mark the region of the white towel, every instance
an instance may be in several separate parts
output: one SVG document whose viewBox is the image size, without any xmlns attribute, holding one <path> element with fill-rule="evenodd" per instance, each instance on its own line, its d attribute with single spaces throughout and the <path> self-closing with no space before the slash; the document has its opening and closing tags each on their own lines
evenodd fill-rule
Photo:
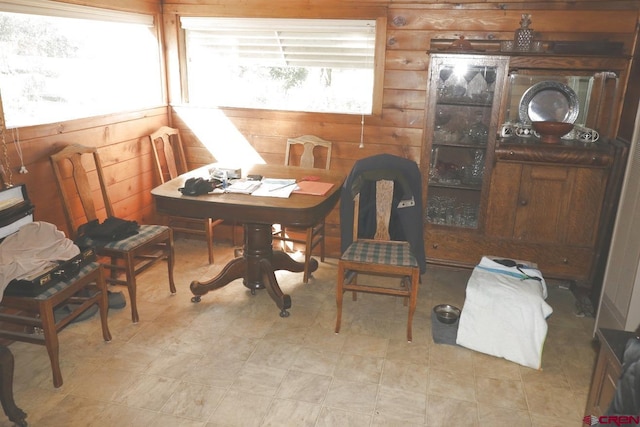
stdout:
<svg viewBox="0 0 640 427">
<path fill-rule="evenodd" d="M 480 352 L 499 357 L 536 369 L 540 368 L 543 347 L 547 332 L 546 318 L 554 311 L 545 301 L 547 294 L 546 284 L 540 271 L 530 267 L 521 269 L 529 276 L 541 277 L 541 281 L 530 279 L 521 280 L 525 276 L 515 267 L 506 267 L 484 256 L 481 261 L 474 269 L 467 285 L 465 301 L 459 322 L 457 344 Z"/>
<path fill-rule="evenodd" d="M 52 224 L 44 222 L 31 222 L 20 227 L 18 231 L 5 238 L 0 244 L 0 297 L 11 280 L 29 275 L 43 270 L 53 262 L 67 260 L 79 254 L 80 250 L 77 246 Z"/>
</svg>

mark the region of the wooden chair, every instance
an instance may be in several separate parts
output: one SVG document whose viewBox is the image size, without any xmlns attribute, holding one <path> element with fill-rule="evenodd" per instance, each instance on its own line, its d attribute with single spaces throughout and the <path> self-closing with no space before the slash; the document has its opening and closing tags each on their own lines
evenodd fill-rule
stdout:
<svg viewBox="0 0 640 427">
<path fill-rule="evenodd" d="M 96 148 L 77 145 L 70 145 L 50 157 L 61 198 L 71 240 L 76 240 L 79 226 L 89 221 L 99 219 L 99 211 L 102 218 L 115 216 L 106 188 L 106 182 L 98 153 Z M 107 243 L 87 240 L 82 244 L 95 247 L 98 256 L 111 260 L 102 264 L 111 272 L 106 278 L 107 283 L 127 286 L 130 301 L 133 323 L 139 322 L 136 295 L 137 291 L 136 276 L 160 260 L 167 260 L 169 285 L 171 294 L 176 293 L 173 275 L 174 259 L 173 233 L 170 227 L 159 225 L 141 225 L 137 234 L 121 240 Z M 97 174 L 97 192 L 91 188 L 89 176 L 91 171 L 92 177 Z M 89 165 L 94 169 L 84 169 L 83 160 Z M 119 279 L 124 272 L 125 280 Z"/>
<path fill-rule="evenodd" d="M 303 276 L 303 283 L 307 283 L 310 276 L 308 268 L 313 249 L 320 244 L 321 261 L 324 262 L 325 258 L 325 223 L 324 219 L 310 228 L 304 229 L 293 227 L 286 227 L 283 225 L 276 225 L 273 235 L 273 239 L 281 242 L 281 246 L 285 250 L 296 244 L 304 244 L 305 264 Z M 315 159 L 314 150 L 318 147 L 324 147 L 326 156 L 324 168 L 329 169 L 330 167 L 332 143 L 312 135 L 306 135 L 296 138 L 288 139 L 285 154 L 285 165 L 293 165 L 305 168 L 315 168 Z M 298 162 L 293 163 L 292 154 L 296 146 L 302 146 L 302 152 Z M 305 237 L 295 237 L 301 235 Z"/>
<path fill-rule="evenodd" d="M 337 316 L 335 332 L 339 333 L 341 325 L 343 298 L 344 291 L 353 291 L 353 300 L 357 301 L 357 292 L 362 292 L 405 297 L 405 306 L 409 302 L 407 333 L 407 341 L 412 342 L 412 321 L 416 306 L 420 276 L 420 270 L 416 257 L 412 254 L 409 242 L 389 240 L 389 225 L 394 181 L 386 180 L 377 180 L 376 185 L 376 231 L 374 239 L 363 239 L 358 237 L 360 192 L 354 198 L 353 241 L 344 252 L 338 261 L 338 273 L 336 294 L 337 308 Z M 373 276 L 388 276 L 398 278 L 398 281 L 387 280 L 379 281 Z M 358 282 L 358 274 L 368 275 L 366 285 Z"/>
<path fill-rule="evenodd" d="M 160 183 L 164 183 L 188 171 L 185 154 L 178 129 L 163 126 L 149 136 L 154 155 L 157 175 Z M 213 246 L 214 228 L 224 221 L 220 219 L 206 218 L 207 219 L 185 217 L 167 216 L 167 224 L 172 228 L 174 232 L 179 232 L 196 235 L 201 235 L 205 237 L 208 249 L 208 258 L 209 264 L 214 264 L 214 250 Z"/>
<path fill-rule="evenodd" d="M 14 359 L 13 355 L 7 346 L 0 345 L 0 401 L 3 409 L 9 420 L 13 422 L 16 427 L 25 427 L 29 424 L 26 421 L 27 414 L 16 405 L 13 394 Z"/>
<path fill-rule="evenodd" d="M 98 262 L 91 262 L 80 269 L 77 274 L 70 278 L 61 281 L 34 297 L 4 295 L 0 303 L 0 307 L 8 309 L 0 313 L 0 320 L 3 324 L 16 325 L 29 328 L 29 333 L 8 327 L 0 329 L 0 337 L 12 340 L 42 345 L 46 347 L 49 356 L 52 369 L 54 387 L 59 388 L 63 383 L 59 361 L 59 346 L 58 333 L 65 327 L 94 304 L 98 304 L 104 341 L 110 341 L 111 337 L 107 322 L 108 304 L 108 298 L 103 268 Z M 69 313 L 56 321 L 54 310 L 62 305 L 66 305 Z"/>
</svg>

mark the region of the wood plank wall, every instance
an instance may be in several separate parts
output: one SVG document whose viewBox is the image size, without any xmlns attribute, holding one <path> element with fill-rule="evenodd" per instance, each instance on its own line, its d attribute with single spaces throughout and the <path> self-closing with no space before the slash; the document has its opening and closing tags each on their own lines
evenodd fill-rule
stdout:
<svg viewBox="0 0 640 427">
<path fill-rule="evenodd" d="M 29 174 L 18 174 L 19 162 L 10 131 L 6 134 L 14 184 L 25 183 L 36 206 L 36 220 L 50 222 L 67 231 L 48 156 L 64 144 L 79 143 L 98 147 L 110 182 L 109 190 L 118 215 L 145 223 L 154 221 L 153 206 L 149 191 L 155 184 L 147 135 L 158 126 L 169 124 L 180 128 L 187 144 L 187 156 L 192 167 L 219 159 L 212 154 L 227 146 L 247 148 L 268 163 L 283 164 L 286 137 L 313 134 L 334 142 L 332 168 L 347 173 L 357 159 L 383 152 L 399 155 L 420 162 L 423 138 L 425 94 L 428 68 L 428 48 L 433 38 L 503 39 L 511 38 L 523 12 L 532 13 L 532 27 L 548 40 L 607 39 L 623 40 L 630 53 L 635 46 L 638 1 L 521 2 L 508 0 L 475 2 L 463 0 L 452 2 L 377 0 L 306 0 L 284 1 L 248 0 L 171 0 L 162 2 L 155 0 L 65 0 L 70 3 L 152 14 L 164 25 L 166 67 L 168 71 L 168 92 L 172 94 L 171 106 L 23 128 L 19 132 L 24 158 Z M 365 117 L 364 148 L 360 148 L 361 116 L 234 109 L 194 109 L 180 104 L 178 96 L 180 84 L 176 30 L 177 18 L 179 14 L 221 16 L 327 17 L 387 17 L 387 23 L 382 110 L 380 115 Z M 339 222 L 336 208 L 328 218 L 328 252 L 332 257 L 339 254 Z M 230 239 L 227 229 L 218 233 L 220 239 Z"/>
<path fill-rule="evenodd" d="M 626 53 L 630 53 L 634 45 L 638 11 L 638 3 L 622 2 L 606 2 L 455 2 L 367 1 L 314 1 L 278 2 L 258 0 L 241 2 L 219 0 L 179 1 L 168 0 L 163 4 L 167 57 L 177 58 L 178 15 L 289 17 L 353 17 L 352 5 L 358 4 L 360 16 L 377 17 L 384 13 L 387 19 L 382 114 L 364 117 L 364 148 L 360 148 L 361 117 L 331 114 L 291 113 L 255 110 L 222 109 L 210 112 L 209 129 L 224 128 L 231 124 L 241 137 L 235 144 L 248 144 L 268 163 L 284 163 L 285 140 L 289 137 L 311 133 L 334 142 L 331 168 L 348 173 L 357 159 L 384 152 L 412 159 L 420 164 L 425 120 L 425 93 L 428 74 L 429 48 L 432 39 L 454 39 L 464 35 L 467 39 L 497 40 L 512 39 L 522 13 L 532 13 L 532 26 L 542 40 L 624 40 Z M 172 124 L 182 129 L 190 163 L 195 166 L 219 159 L 202 146 L 216 147 L 231 144 L 225 135 L 219 138 L 211 131 L 201 140 L 200 133 L 188 125 L 190 115 L 208 115 L 199 109 L 195 112 L 180 103 L 180 98 L 171 98 Z M 327 218 L 327 250 L 333 256 L 339 255 L 339 224 L 337 207 Z M 179 88 L 179 77 L 170 75 L 169 86 Z M 178 70 L 178 65 L 169 63 L 168 70 Z"/>
</svg>

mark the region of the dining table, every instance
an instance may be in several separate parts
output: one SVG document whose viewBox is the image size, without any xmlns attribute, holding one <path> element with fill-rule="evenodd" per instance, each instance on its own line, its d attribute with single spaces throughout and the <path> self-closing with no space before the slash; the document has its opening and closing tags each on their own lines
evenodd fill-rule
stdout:
<svg viewBox="0 0 640 427">
<path fill-rule="evenodd" d="M 183 174 L 151 190 L 157 213 L 195 218 L 216 218 L 243 224 L 244 235 L 242 255 L 236 257 L 226 264 L 216 276 L 204 281 L 193 280 L 190 285 L 193 302 L 200 302 L 202 295 L 223 287 L 238 279 L 254 294 L 259 289 L 265 289 L 280 310 L 280 317 L 288 317 L 291 306 L 291 297 L 281 291 L 274 272 L 282 269 L 293 272 L 304 272 L 304 263 L 295 260 L 286 252 L 273 248 L 272 229 L 274 224 L 306 228 L 313 226 L 325 218 L 338 203 L 345 176 L 339 171 L 268 164 L 255 164 L 241 168 L 241 180 L 251 176 L 275 179 L 294 179 L 298 181 L 314 181 L 334 184 L 324 195 L 299 194 L 294 192 L 288 197 L 269 197 L 234 193 L 217 190 L 205 194 L 192 196 L 183 194 L 180 190 L 189 178 L 211 179 L 216 165 L 206 165 Z M 318 268 L 318 261 L 311 257 L 309 268 L 310 274 Z"/>
</svg>

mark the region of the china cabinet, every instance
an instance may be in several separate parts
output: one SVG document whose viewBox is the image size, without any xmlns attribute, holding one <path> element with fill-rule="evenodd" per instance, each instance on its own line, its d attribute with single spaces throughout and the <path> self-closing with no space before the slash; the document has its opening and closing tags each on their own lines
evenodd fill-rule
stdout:
<svg viewBox="0 0 640 427">
<path fill-rule="evenodd" d="M 427 203 L 426 220 L 429 225 L 472 232 L 478 229 L 482 219 L 482 203 L 488 175 L 487 162 L 493 147 L 494 138 L 490 138 L 496 131 L 498 124 L 498 111 L 506 65 L 506 60 L 477 56 L 434 54 L 431 60 L 430 97 L 427 109 L 428 117 L 426 145 L 430 157 L 427 184 Z"/>
<path fill-rule="evenodd" d="M 427 97 L 423 173 L 426 186 L 425 241 L 427 260 L 432 263 L 470 267 L 476 265 L 483 255 L 496 255 L 536 262 L 546 277 L 570 280 L 582 287 L 590 287 L 596 265 L 608 243 L 603 233 L 615 210 L 616 165 L 621 163 L 620 155 L 625 152 L 614 139 L 621 106 L 621 84 L 626 78 L 627 59 L 619 57 L 557 55 L 548 53 L 496 52 L 442 52 L 431 50 Z M 558 139 L 543 138 L 531 124 L 535 121 L 556 121 L 573 123 L 573 129 Z"/>
</svg>

